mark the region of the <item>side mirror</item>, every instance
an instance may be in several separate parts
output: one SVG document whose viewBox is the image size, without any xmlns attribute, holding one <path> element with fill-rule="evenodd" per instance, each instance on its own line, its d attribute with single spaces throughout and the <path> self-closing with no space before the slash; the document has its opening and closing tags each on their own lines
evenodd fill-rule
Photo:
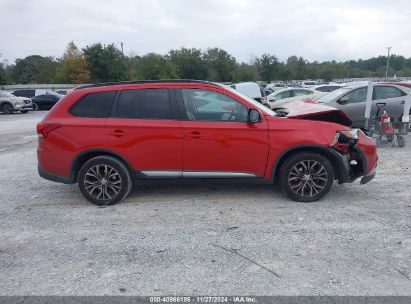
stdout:
<svg viewBox="0 0 411 304">
<path fill-rule="evenodd" d="M 260 121 L 260 114 L 257 110 L 253 109 L 250 109 L 248 113 L 248 121 L 252 123 L 256 123 Z"/>
<path fill-rule="evenodd" d="M 344 104 L 348 102 L 349 100 L 349 98 L 345 97 L 343 97 L 339 99 L 336 101 L 338 104 Z"/>
</svg>

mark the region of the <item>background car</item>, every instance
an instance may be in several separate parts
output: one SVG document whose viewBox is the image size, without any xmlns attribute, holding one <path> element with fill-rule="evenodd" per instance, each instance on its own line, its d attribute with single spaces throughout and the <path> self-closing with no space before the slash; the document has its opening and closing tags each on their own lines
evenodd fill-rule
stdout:
<svg viewBox="0 0 411 304">
<path fill-rule="evenodd" d="M 253 82 L 244 82 L 240 83 L 232 84 L 231 87 L 251 98 L 261 103 L 263 102 L 263 98 L 266 96 L 259 85 L 257 83 Z"/>
<path fill-rule="evenodd" d="M 12 93 L 17 96 L 18 96 L 31 98 L 34 110 L 48 110 L 52 108 L 63 96 L 63 95 L 57 93 L 51 90 L 28 89 L 24 89 L 20 90 L 17 90 Z"/>
<path fill-rule="evenodd" d="M 329 93 L 318 99 L 317 102 L 343 110 L 351 119 L 354 127 L 360 128 L 364 127 L 365 119 L 365 110 L 368 86 L 363 82 L 359 83 L 354 83 Z M 384 110 L 391 116 L 398 119 L 402 117 L 404 109 L 406 95 L 411 93 L 411 89 L 404 86 L 379 83 L 375 83 L 373 87 L 371 113 L 371 117 L 374 117 L 377 113 L 377 103 L 381 103 L 385 104 Z"/>
<path fill-rule="evenodd" d="M 334 91 L 342 87 L 346 86 L 346 84 L 324 84 L 316 86 L 315 86 L 311 88 L 311 89 L 327 93 L 330 92 Z"/>
<path fill-rule="evenodd" d="M 319 84 L 315 81 L 311 81 L 311 80 L 309 81 L 302 81 L 300 84 L 301 87 L 306 88 L 310 88 L 315 86 Z"/>
<path fill-rule="evenodd" d="M 274 92 L 288 87 L 286 84 L 282 83 L 268 83 L 266 87 L 267 89 L 271 89 L 273 93 Z"/>
<path fill-rule="evenodd" d="M 0 90 L 0 111 L 4 114 L 11 114 L 16 111 L 20 111 L 22 113 L 27 113 L 28 111 L 33 109 L 31 100 L 28 98 L 21 97 L 17 97 L 10 93 L 2 90 Z"/>
<path fill-rule="evenodd" d="M 266 100 L 265 104 L 272 109 L 282 106 L 284 104 L 297 100 L 301 99 L 308 98 L 315 100 L 327 93 L 305 88 L 286 88 L 288 89 L 283 89 L 275 92 L 267 96 L 267 100 Z"/>
</svg>

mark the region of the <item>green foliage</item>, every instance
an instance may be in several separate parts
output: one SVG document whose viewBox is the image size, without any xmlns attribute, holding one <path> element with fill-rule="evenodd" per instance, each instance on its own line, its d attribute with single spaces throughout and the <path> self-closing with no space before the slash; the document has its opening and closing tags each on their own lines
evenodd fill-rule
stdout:
<svg viewBox="0 0 411 304">
<path fill-rule="evenodd" d="M 127 74 L 126 61 L 121 51 L 114 44 L 102 45 L 101 43 L 97 43 L 90 46 L 86 46 L 83 50 L 84 55 L 87 63 L 89 67 L 91 75 L 91 79 L 96 82 L 103 82 L 120 81 L 128 79 Z"/>
<path fill-rule="evenodd" d="M 235 81 L 236 71 L 236 64 L 237 66 L 236 60 L 233 56 L 229 54 L 224 50 L 217 48 L 211 48 L 204 53 L 203 57 L 207 65 L 209 70 L 208 75 L 208 79 L 212 81 L 225 82 Z"/>
<path fill-rule="evenodd" d="M 280 63 L 277 57 L 273 55 L 268 54 L 264 54 L 259 58 L 257 58 L 255 63 L 258 69 L 261 79 L 267 82 L 269 82 L 273 80 L 276 80 L 281 78 L 281 71 Z"/>
<path fill-rule="evenodd" d="M 236 78 L 237 80 L 241 82 L 246 81 L 256 81 L 260 79 L 260 78 L 257 67 L 253 64 L 242 63 L 237 65 Z"/>
<path fill-rule="evenodd" d="M 385 77 L 387 56 L 383 56 L 342 62 L 331 61 L 319 62 L 310 62 L 302 57 L 290 56 L 285 62 L 281 62 L 275 55 L 266 53 L 248 63 L 238 63 L 234 57 L 225 50 L 218 48 L 210 48 L 204 51 L 194 48 L 183 48 L 171 50 L 165 55 L 150 53 L 140 56 L 131 55 L 126 57 L 114 44 L 104 45 L 100 43 L 86 46 L 81 52 L 74 43 L 70 42 L 61 59 L 57 59 L 35 55 L 16 60 L 15 65 L 7 65 L 0 60 L 0 84 L 13 83 L 49 83 L 53 82 L 72 83 L 105 82 L 138 79 L 201 79 L 220 82 L 253 81 L 261 80 L 265 81 L 317 79 L 329 80 L 343 78 Z M 398 55 L 391 55 L 388 76 L 411 77 L 411 59 Z"/>
<path fill-rule="evenodd" d="M 0 85 L 3 85 L 8 84 L 12 82 L 9 71 L 6 66 L 6 63 L 2 61 L 1 60 L 1 53 L 0 56 Z"/>
<path fill-rule="evenodd" d="M 202 56 L 202 53 L 200 49 L 196 49 L 194 48 L 190 49 L 182 48 L 178 50 L 171 50 L 168 54 L 168 58 L 175 66 L 177 70 L 178 77 L 182 79 L 207 79 L 207 75 L 208 69 L 207 65 Z"/>
<path fill-rule="evenodd" d="M 86 61 L 84 55 L 77 47 L 74 42 L 70 42 L 67 47 L 65 52 L 63 55 L 62 61 L 58 70 L 55 78 L 55 82 L 62 83 L 72 83 L 77 84 L 86 83 L 90 81 L 90 72 Z"/>
<path fill-rule="evenodd" d="M 149 53 L 149 54 L 142 56 L 138 63 L 139 69 L 139 76 L 143 79 L 151 80 L 168 79 L 173 79 L 177 78 L 177 71 L 176 66 L 165 57 L 161 55 L 153 53 Z"/>
<path fill-rule="evenodd" d="M 50 57 L 44 57 L 37 55 L 32 55 L 22 59 L 17 59 L 15 65 L 12 69 L 12 75 L 14 82 L 24 84 L 28 84 L 51 83 L 56 73 L 57 68 L 59 64 L 54 58 Z"/>
</svg>

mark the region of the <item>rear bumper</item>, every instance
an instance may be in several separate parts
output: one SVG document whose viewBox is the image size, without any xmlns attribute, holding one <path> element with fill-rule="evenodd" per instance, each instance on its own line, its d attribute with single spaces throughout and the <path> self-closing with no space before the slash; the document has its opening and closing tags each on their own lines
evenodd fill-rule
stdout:
<svg viewBox="0 0 411 304">
<path fill-rule="evenodd" d="M 42 169 L 40 165 L 38 165 L 38 172 L 40 176 L 41 177 L 48 180 L 55 182 L 67 184 L 74 184 L 75 182 L 71 179 L 70 178 L 54 174 L 46 171 Z"/>
</svg>

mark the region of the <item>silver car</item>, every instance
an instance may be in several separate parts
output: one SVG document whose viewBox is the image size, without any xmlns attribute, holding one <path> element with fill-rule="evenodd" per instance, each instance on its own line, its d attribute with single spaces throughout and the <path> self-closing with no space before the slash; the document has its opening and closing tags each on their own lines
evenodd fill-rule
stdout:
<svg viewBox="0 0 411 304">
<path fill-rule="evenodd" d="M 0 90 L 0 111 L 4 114 L 11 114 L 16 111 L 23 112 L 21 113 L 26 113 L 30 110 L 33 110 L 33 107 L 32 102 L 30 98 L 21 97 L 17 97 L 14 95 L 8 92 Z"/>
<path fill-rule="evenodd" d="M 365 119 L 365 110 L 368 86 L 365 82 L 358 84 L 352 84 L 329 93 L 323 96 L 316 101 L 321 103 L 343 110 L 351 119 L 354 127 L 360 128 L 364 127 Z M 402 117 L 404 110 L 405 99 L 407 95 L 411 93 L 411 89 L 402 86 L 386 84 L 380 84 L 376 83 L 373 87 L 371 113 L 371 117 L 375 117 L 377 113 L 377 104 L 385 104 L 383 110 L 393 117 L 398 118 Z"/>
</svg>

